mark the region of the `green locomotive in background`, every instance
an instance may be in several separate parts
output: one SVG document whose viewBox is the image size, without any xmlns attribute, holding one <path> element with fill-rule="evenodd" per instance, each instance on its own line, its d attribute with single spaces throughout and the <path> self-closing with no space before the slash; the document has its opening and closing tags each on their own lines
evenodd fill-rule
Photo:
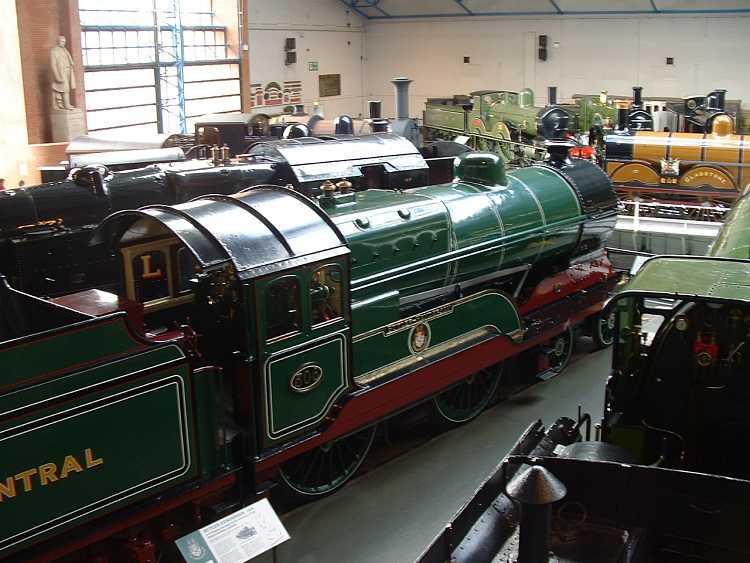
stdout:
<svg viewBox="0 0 750 563">
<path fill-rule="evenodd" d="M 570 118 L 566 110 L 556 106 L 556 89 L 550 88 L 550 105 L 543 107 L 535 106 L 533 90 L 526 88 L 519 92 L 496 90 L 483 90 L 472 92 L 469 96 L 458 95 L 448 98 L 429 98 L 426 103 L 423 119 L 426 139 L 453 138 L 457 135 L 467 135 L 472 146 L 479 150 L 488 150 L 502 155 L 508 160 L 527 158 L 540 161 L 545 152 L 540 140 L 562 138 Z"/>
</svg>

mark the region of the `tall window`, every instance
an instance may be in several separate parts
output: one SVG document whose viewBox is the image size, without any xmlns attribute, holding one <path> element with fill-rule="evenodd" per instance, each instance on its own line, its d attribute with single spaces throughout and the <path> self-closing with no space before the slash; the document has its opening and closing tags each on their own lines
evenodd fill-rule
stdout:
<svg viewBox="0 0 750 563">
<path fill-rule="evenodd" d="M 284 276 L 271 283 L 266 290 L 267 339 L 274 338 L 300 330 L 302 321 L 300 302 L 300 285 L 298 279 L 293 276 Z"/>
<path fill-rule="evenodd" d="M 239 53 L 237 44 L 231 44 L 229 38 L 237 36 L 237 0 L 128 0 L 79 0 L 81 23 L 88 130 L 93 132 L 110 130 L 117 133 L 149 134 L 187 132 L 192 130 L 195 118 L 210 113 L 240 111 Z M 235 15 L 232 21 L 221 21 L 216 12 Z"/>
</svg>

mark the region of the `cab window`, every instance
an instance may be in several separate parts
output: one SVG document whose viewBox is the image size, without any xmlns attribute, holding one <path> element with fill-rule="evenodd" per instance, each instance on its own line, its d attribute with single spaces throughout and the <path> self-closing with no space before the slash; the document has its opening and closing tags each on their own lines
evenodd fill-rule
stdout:
<svg viewBox="0 0 750 563">
<path fill-rule="evenodd" d="M 287 276 L 276 280 L 266 287 L 267 338 L 270 339 L 299 331 L 301 326 L 300 285 L 298 279 L 293 276 Z"/>
<path fill-rule="evenodd" d="M 514 93 L 507 93 L 506 96 L 507 103 L 511 104 L 512 105 L 518 105 L 518 95 Z"/>
<path fill-rule="evenodd" d="M 161 250 L 152 250 L 135 255 L 132 259 L 131 264 L 133 275 L 135 298 L 143 303 L 167 297 L 170 295 L 170 291 L 168 275 L 168 268 L 166 252 Z"/>
<path fill-rule="evenodd" d="M 336 265 L 329 265 L 320 268 L 312 273 L 310 287 L 310 297 L 313 325 L 322 323 L 342 317 L 343 306 L 342 283 L 342 272 L 340 267 Z"/>
</svg>

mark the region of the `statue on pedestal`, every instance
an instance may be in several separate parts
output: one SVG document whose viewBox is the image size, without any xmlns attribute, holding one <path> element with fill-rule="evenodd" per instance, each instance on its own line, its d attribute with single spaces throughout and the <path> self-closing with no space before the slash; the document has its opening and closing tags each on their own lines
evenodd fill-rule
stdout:
<svg viewBox="0 0 750 563">
<path fill-rule="evenodd" d="M 76 88 L 74 66 L 73 59 L 69 51 L 65 48 L 66 40 L 65 36 L 59 36 L 56 44 L 50 51 L 50 65 L 52 76 L 52 84 L 53 108 L 60 110 L 71 110 L 76 108 L 70 103 L 70 91 Z"/>
</svg>

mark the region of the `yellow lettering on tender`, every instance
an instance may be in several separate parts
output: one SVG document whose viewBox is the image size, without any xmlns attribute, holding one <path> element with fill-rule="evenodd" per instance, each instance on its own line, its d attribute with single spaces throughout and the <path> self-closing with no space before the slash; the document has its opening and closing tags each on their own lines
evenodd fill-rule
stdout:
<svg viewBox="0 0 750 563">
<path fill-rule="evenodd" d="M 39 471 L 40 482 L 42 486 L 46 486 L 48 483 L 53 482 L 58 480 L 57 471 L 57 465 L 54 463 L 46 463 L 38 467 Z"/>
<path fill-rule="evenodd" d="M 93 452 L 91 448 L 85 448 L 85 454 L 86 468 L 89 469 L 96 466 L 104 463 L 103 458 L 94 458 Z"/>
<path fill-rule="evenodd" d="M 15 475 L 15 479 L 22 482 L 23 486 L 24 492 L 29 492 L 32 490 L 33 486 L 31 478 L 33 475 L 37 474 L 37 468 L 32 468 L 19 473 Z"/>
<path fill-rule="evenodd" d="M 13 477 L 8 477 L 4 482 L 0 481 L 0 502 L 3 502 L 3 497 L 12 498 L 16 496 L 16 490 L 15 481 Z"/>
<path fill-rule="evenodd" d="M 76 458 L 72 455 L 67 455 L 64 460 L 62 468 L 60 474 L 60 479 L 64 479 L 67 478 L 68 474 L 72 472 L 81 472 L 84 470 Z"/>
</svg>

